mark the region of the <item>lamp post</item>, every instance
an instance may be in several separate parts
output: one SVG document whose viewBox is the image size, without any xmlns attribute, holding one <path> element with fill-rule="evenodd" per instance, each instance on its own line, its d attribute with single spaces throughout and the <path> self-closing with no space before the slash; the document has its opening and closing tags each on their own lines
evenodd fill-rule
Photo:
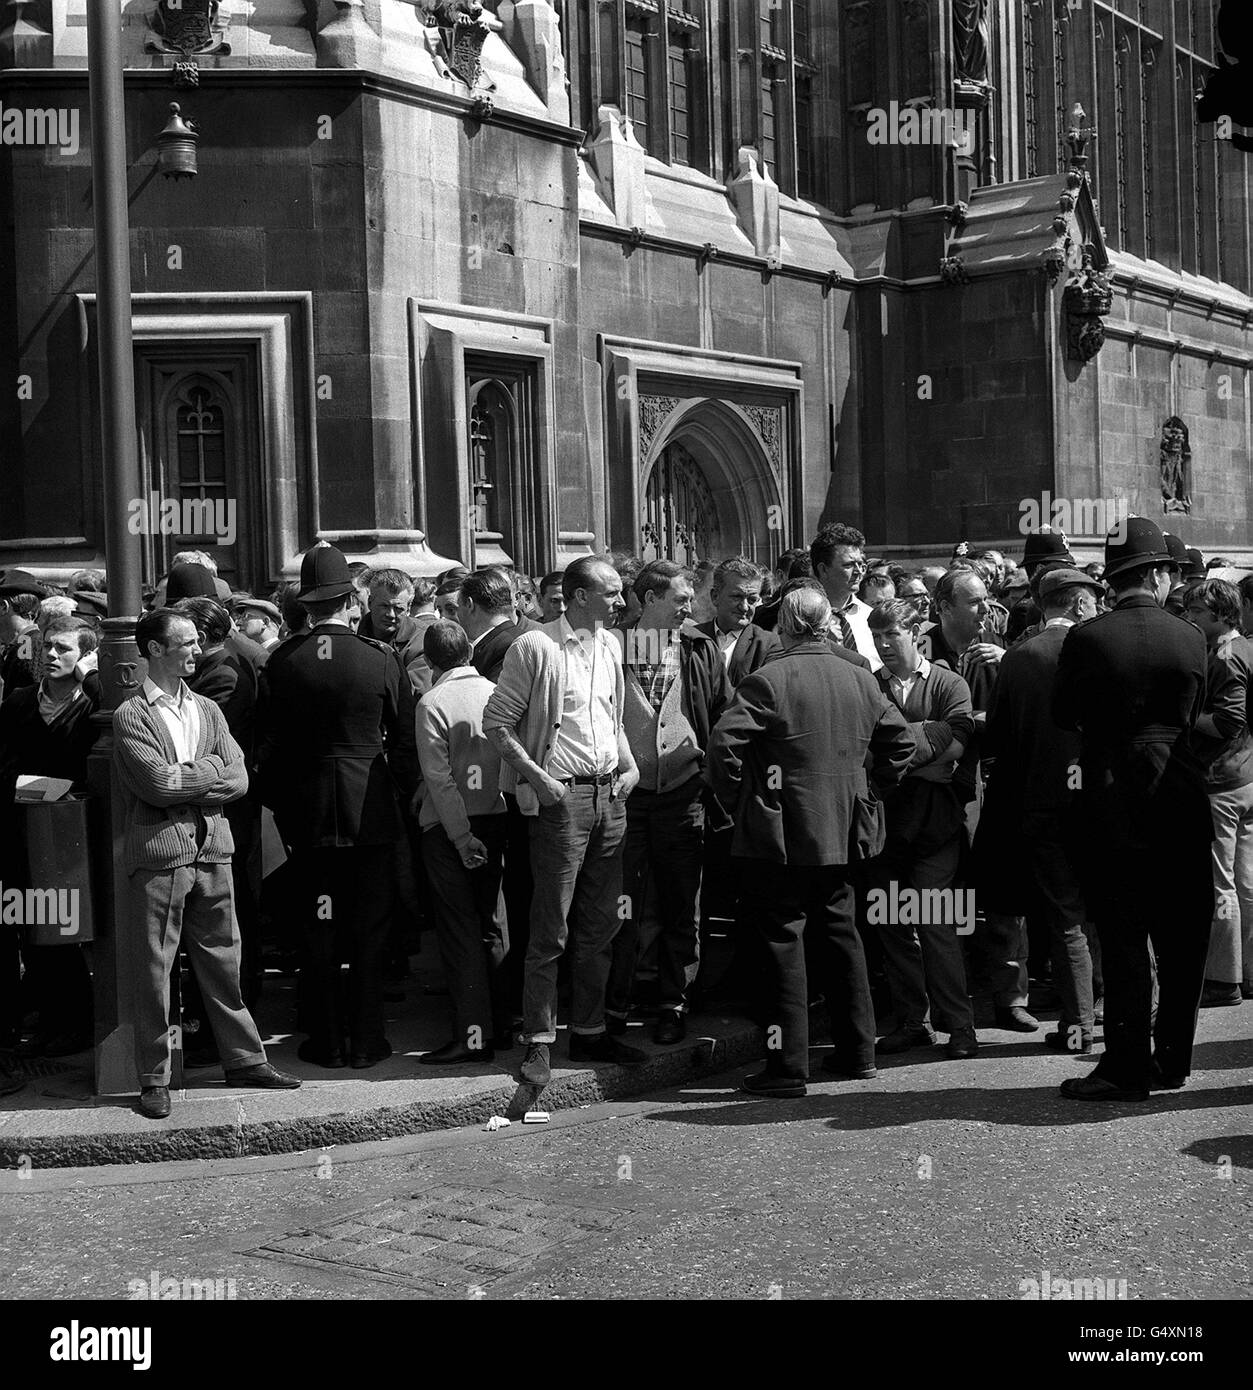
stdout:
<svg viewBox="0 0 1253 1390">
<path fill-rule="evenodd" d="M 141 556 L 139 539 L 128 532 L 128 503 L 140 494 L 136 431 L 124 98 L 120 8 L 116 0 L 95 0 L 87 6 L 88 65 L 97 305 L 96 320 L 108 610 L 98 659 L 104 701 L 96 718 L 101 728 L 87 771 L 93 797 L 92 846 L 100 931 L 92 956 L 96 1013 L 96 1092 L 100 1094 L 139 1089 L 133 1058 L 133 994 L 141 961 L 126 912 L 126 881 L 120 870 L 126 825 L 112 774 L 113 712 L 141 683 L 141 663 L 134 639 L 136 617 L 141 607 Z"/>
</svg>

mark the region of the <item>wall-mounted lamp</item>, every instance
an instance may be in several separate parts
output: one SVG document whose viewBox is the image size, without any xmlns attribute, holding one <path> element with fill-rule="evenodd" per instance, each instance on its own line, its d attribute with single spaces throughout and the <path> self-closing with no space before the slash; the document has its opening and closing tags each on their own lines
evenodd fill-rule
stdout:
<svg viewBox="0 0 1253 1390">
<path fill-rule="evenodd" d="M 180 104 L 170 103 L 170 118 L 158 137 L 158 168 L 164 177 L 176 179 L 195 177 L 198 173 L 196 147 L 199 135 L 192 123 L 182 118 Z"/>
</svg>

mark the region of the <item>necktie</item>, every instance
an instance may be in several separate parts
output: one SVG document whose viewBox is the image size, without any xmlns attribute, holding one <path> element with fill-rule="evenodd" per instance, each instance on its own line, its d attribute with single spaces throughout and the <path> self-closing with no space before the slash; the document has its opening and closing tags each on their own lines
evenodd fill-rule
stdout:
<svg viewBox="0 0 1253 1390">
<path fill-rule="evenodd" d="M 850 622 L 844 611 L 840 611 L 835 614 L 840 628 L 842 646 L 851 651 L 857 651 L 857 646 L 852 627 Z"/>
</svg>

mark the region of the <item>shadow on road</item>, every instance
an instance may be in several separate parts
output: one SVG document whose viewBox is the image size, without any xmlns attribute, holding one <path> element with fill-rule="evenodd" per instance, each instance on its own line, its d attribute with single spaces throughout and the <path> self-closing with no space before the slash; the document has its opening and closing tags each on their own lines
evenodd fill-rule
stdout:
<svg viewBox="0 0 1253 1390">
<path fill-rule="evenodd" d="M 1181 1152 L 1211 1165 L 1218 1165 L 1226 1160 L 1233 1167 L 1253 1169 L 1253 1135 L 1233 1135 L 1198 1140 L 1184 1147 Z"/>
<path fill-rule="evenodd" d="M 793 1100 L 766 1100 L 730 1093 L 726 1099 L 735 1103 L 712 1102 L 708 1093 L 677 1097 L 694 1108 L 653 1112 L 647 1117 L 665 1122 L 713 1126 L 754 1125 L 797 1121 L 826 1122 L 831 1129 L 849 1131 L 899 1127 L 935 1121 L 973 1121 L 997 1124 L 1052 1128 L 1102 1123 L 1109 1120 L 1193 1110 L 1234 1107 L 1253 1103 L 1253 1087 L 1245 1086 L 1190 1091 L 1153 1093 L 1146 1103 L 1081 1103 L 1062 1098 L 1053 1087 L 1022 1087 L 991 1090 L 973 1088 L 930 1090 L 919 1092 L 873 1092 L 860 1087 Z"/>
</svg>

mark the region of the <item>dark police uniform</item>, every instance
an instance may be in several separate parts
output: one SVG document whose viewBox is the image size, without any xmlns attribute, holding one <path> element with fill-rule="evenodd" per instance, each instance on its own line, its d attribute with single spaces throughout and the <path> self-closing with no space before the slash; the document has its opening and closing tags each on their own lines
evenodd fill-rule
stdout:
<svg viewBox="0 0 1253 1390">
<path fill-rule="evenodd" d="M 1105 987 L 1105 1051 L 1092 1077 L 1138 1093 L 1149 1088 L 1154 1061 L 1161 1075 L 1179 1084 L 1188 1075 L 1214 902 L 1210 852 L 1212 827 L 1203 771 L 1190 748 L 1189 735 L 1204 703 L 1207 657 L 1205 640 L 1195 628 L 1164 611 L 1147 592 L 1124 594 L 1111 611 L 1071 630 L 1061 650 L 1052 713 L 1060 728 L 1080 731 L 1082 870 L 1086 900 L 1094 917 L 1101 946 Z M 1156 1023 L 1151 1027 L 1151 942 L 1160 995 Z"/>
<path fill-rule="evenodd" d="M 367 1066 L 389 1053 L 383 1031 L 382 962 L 394 894 L 396 842 L 405 834 L 402 811 L 418 784 L 412 689 L 393 649 L 354 633 L 344 624 L 327 622 L 276 647 L 262 675 L 257 724 L 260 792 L 295 860 L 293 876 L 304 898 L 305 971 L 308 976 L 303 1001 L 310 1040 L 302 1055 L 324 1065 L 342 1065 L 341 1038 L 350 1033 L 353 1065 Z M 341 958 L 351 964 L 347 1018 L 342 1017 L 336 991 Z"/>
</svg>

